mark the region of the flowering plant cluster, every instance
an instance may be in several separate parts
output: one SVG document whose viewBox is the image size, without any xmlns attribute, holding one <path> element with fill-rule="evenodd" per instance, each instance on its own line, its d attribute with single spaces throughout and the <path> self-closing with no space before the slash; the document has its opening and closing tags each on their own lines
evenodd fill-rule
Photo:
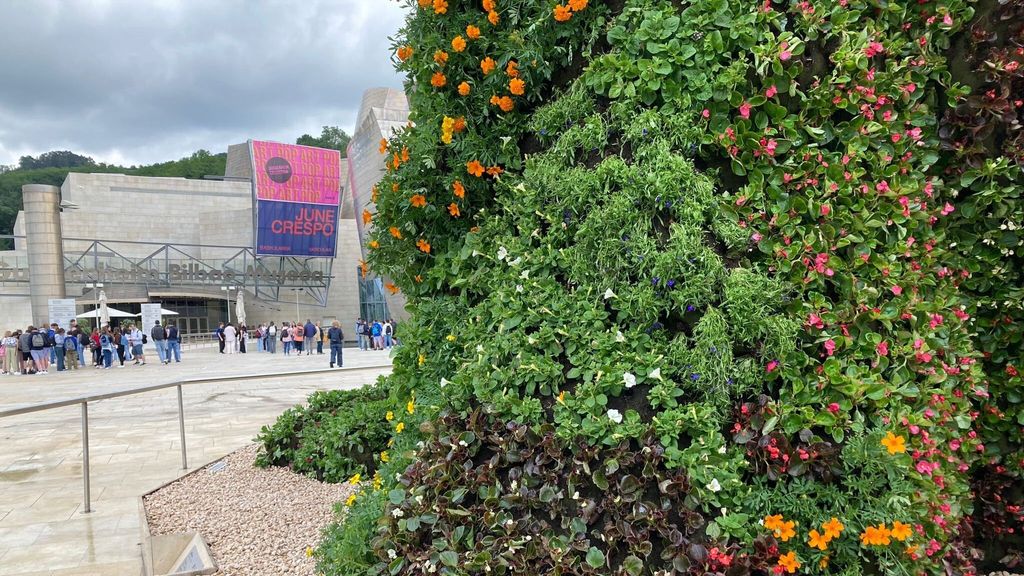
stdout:
<svg viewBox="0 0 1024 576">
<path fill-rule="evenodd" d="M 975 14 L 968 0 L 875 3 L 862 0 L 745 1 L 417 0 L 394 46 L 396 67 L 407 74 L 412 123 L 379 146 L 388 169 L 363 217 L 372 224 L 368 272 L 385 276 L 390 290 L 406 294 L 412 314 L 386 386 L 390 393 L 391 445 L 373 449 L 384 472 L 348 505 L 346 518 L 325 544 L 320 567 L 325 574 L 524 574 L 975 573 L 981 553 L 974 535 L 1010 530 L 1021 518 L 1012 488 L 1020 463 L 1020 413 L 1020 287 L 999 284 L 1022 273 L 1005 259 L 1019 256 L 1020 161 L 972 128 L 994 108 L 980 108 L 951 62 Z M 983 493 L 980 507 L 970 484 L 975 472 L 1004 478 Z M 1009 50 L 990 82 L 1017 82 Z M 1002 103 L 1004 129 L 1018 130 Z M 1011 303 L 991 313 L 997 297 Z"/>
</svg>

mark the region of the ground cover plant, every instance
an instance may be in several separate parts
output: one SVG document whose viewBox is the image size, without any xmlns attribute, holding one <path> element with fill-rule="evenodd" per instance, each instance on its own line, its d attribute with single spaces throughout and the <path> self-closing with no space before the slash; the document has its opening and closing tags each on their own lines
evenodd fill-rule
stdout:
<svg viewBox="0 0 1024 576">
<path fill-rule="evenodd" d="M 1016 555 L 1010 538 L 1002 550 L 986 549 L 986 538 L 1019 531 L 1020 425 L 1020 189 L 1020 4 L 951 0 L 877 3 L 858 0 L 751 1 L 417 0 L 394 46 L 396 66 L 409 76 L 410 127 L 379 145 L 389 169 L 362 217 L 373 224 L 367 273 L 382 275 L 409 299 L 412 314 L 388 379 L 391 444 L 379 453 L 380 471 L 347 506 L 347 521 L 332 528 L 318 554 L 325 574 L 652 574 L 715 573 L 968 574 Z"/>
</svg>

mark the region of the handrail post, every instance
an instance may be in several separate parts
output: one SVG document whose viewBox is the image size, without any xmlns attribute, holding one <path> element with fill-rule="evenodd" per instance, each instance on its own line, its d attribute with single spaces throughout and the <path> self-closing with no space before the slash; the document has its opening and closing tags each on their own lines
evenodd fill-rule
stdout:
<svg viewBox="0 0 1024 576">
<path fill-rule="evenodd" d="M 180 437 L 182 456 L 182 466 L 183 470 L 188 470 L 187 459 L 184 418 L 183 413 L 183 403 L 182 388 L 181 384 L 177 384 L 177 389 L 179 416 Z"/>
<path fill-rule="evenodd" d="M 89 453 L 88 420 L 88 402 L 81 402 L 81 409 L 82 438 L 83 446 L 83 475 L 84 497 L 84 509 L 83 513 L 87 513 L 91 512 L 90 479 L 90 473 L 89 464 L 90 460 Z"/>
</svg>

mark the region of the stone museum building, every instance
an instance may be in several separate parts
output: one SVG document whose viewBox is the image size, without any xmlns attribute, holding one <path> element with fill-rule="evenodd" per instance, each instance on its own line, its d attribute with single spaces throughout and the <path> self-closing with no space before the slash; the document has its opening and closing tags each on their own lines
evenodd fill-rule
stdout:
<svg viewBox="0 0 1024 576">
<path fill-rule="evenodd" d="M 407 123 L 408 106 L 403 93 L 388 89 L 372 89 L 365 94 L 347 158 L 342 158 L 334 257 L 258 255 L 256 247 L 257 226 L 250 142 L 229 146 L 225 174 L 199 179 L 128 176 L 120 174 L 69 173 L 62 186 L 26 185 L 23 189 L 23 210 L 18 214 L 14 231 L 14 250 L 0 251 L 0 330 L 50 323 L 52 299 L 73 300 L 79 314 L 95 309 L 102 291 L 109 307 L 137 315 L 143 303 L 157 303 L 176 314 L 165 317 L 186 334 L 208 334 L 222 321 L 236 321 L 236 300 L 242 295 L 247 325 L 312 319 L 324 322 L 340 321 L 348 339 L 353 340 L 355 320 L 360 316 L 404 318 L 402 303 L 385 300 L 380 279 L 360 277 L 359 262 L 365 255 L 361 240 L 365 234 L 358 219 L 372 188 L 384 173 L 384 157 L 377 148 L 379 140 Z M 274 226 L 289 231 L 298 225 L 287 220 Z"/>
</svg>

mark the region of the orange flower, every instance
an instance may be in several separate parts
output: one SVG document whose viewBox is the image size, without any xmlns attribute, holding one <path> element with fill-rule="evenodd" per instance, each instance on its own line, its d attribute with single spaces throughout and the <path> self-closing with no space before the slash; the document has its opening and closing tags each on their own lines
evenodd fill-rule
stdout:
<svg viewBox="0 0 1024 576">
<path fill-rule="evenodd" d="M 496 26 L 500 21 L 500 17 L 496 11 L 490 11 L 488 14 L 488 20 L 491 24 Z"/>
<path fill-rule="evenodd" d="M 845 526 L 836 518 L 832 517 L 829 521 L 822 524 L 822 526 L 825 535 L 829 540 L 834 539 L 839 537 Z"/>
<path fill-rule="evenodd" d="M 888 431 L 886 437 L 881 440 L 881 444 L 886 447 L 890 455 L 894 455 L 898 453 L 906 453 L 905 440 L 902 436 L 898 436 L 893 433 L 894 432 Z"/>
<path fill-rule="evenodd" d="M 371 240 L 369 243 L 369 247 L 372 249 L 376 249 L 379 247 L 379 243 L 375 240 Z"/>
<path fill-rule="evenodd" d="M 564 404 L 565 402 L 565 390 L 561 391 L 556 399 L 557 403 Z"/>
<path fill-rule="evenodd" d="M 465 198 L 465 189 L 463 185 L 460 181 L 455 181 L 453 184 L 454 195 L 459 198 Z"/>
<path fill-rule="evenodd" d="M 418 4 L 420 8 L 426 8 L 430 6 L 432 2 L 430 1 L 432 0 L 418 0 Z"/>
<path fill-rule="evenodd" d="M 385 288 L 389 290 L 390 291 L 392 295 L 396 294 L 399 292 L 399 288 L 395 285 L 389 282 L 385 284 Z"/>
<path fill-rule="evenodd" d="M 891 532 L 885 527 L 884 522 L 877 527 L 867 526 L 864 531 L 860 536 L 861 541 L 863 546 L 872 545 L 886 546 L 890 544 L 890 540 Z"/>
<path fill-rule="evenodd" d="M 519 75 L 518 67 L 518 63 L 514 60 L 510 60 L 506 67 L 506 74 L 511 78 L 517 78 Z"/>
<path fill-rule="evenodd" d="M 392 157 L 392 167 L 397 170 L 400 166 L 401 165 L 401 161 L 399 156 L 396 152 Z"/>
<path fill-rule="evenodd" d="M 500 98 L 496 95 L 492 95 L 489 101 L 491 105 L 498 105 L 500 102 Z"/>
<path fill-rule="evenodd" d="M 456 118 L 453 127 L 454 133 L 460 133 L 466 129 L 466 122 L 465 118 L 460 116 L 461 117 Z"/>
<path fill-rule="evenodd" d="M 782 525 L 783 519 L 783 515 L 769 515 L 764 518 L 763 523 L 764 527 L 769 530 L 775 531 Z"/>
<path fill-rule="evenodd" d="M 467 44 L 465 39 L 460 35 L 454 38 L 451 42 L 452 49 L 456 52 L 463 52 L 465 49 Z"/>
<path fill-rule="evenodd" d="M 568 3 L 569 6 L 573 11 L 578 12 L 584 10 L 588 4 L 588 0 L 569 0 Z"/>
<path fill-rule="evenodd" d="M 407 44 L 406 46 L 400 47 L 397 51 L 397 56 L 401 61 L 405 61 L 412 56 L 413 52 L 413 48 Z"/>
<path fill-rule="evenodd" d="M 427 203 L 426 199 L 423 195 L 419 194 L 415 194 L 410 198 L 410 202 L 414 208 L 424 207 Z"/>
<path fill-rule="evenodd" d="M 361 272 L 362 278 L 365 279 L 368 273 L 369 269 L 368 265 L 365 261 L 361 260 L 359 260 L 359 264 Z"/>
<path fill-rule="evenodd" d="M 785 543 L 795 535 L 795 521 L 784 521 L 775 531 L 775 536 Z"/>
<path fill-rule="evenodd" d="M 778 560 L 778 566 L 782 567 L 787 573 L 792 574 L 796 572 L 796 570 L 800 568 L 801 564 L 797 558 L 795 552 L 791 551 L 783 555 L 781 555 Z"/>
<path fill-rule="evenodd" d="M 431 81 L 431 85 L 436 88 L 440 88 L 446 85 L 446 78 L 444 74 L 440 72 L 435 72 L 432 76 Z"/>
<path fill-rule="evenodd" d="M 433 4 L 434 10 L 436 14 L 444 14 L 447 12 L 448 4 L 446 0 L 433 0 Z"/>
<path fill-rule="evenodd" d="M 476 160 L 472 160 L 466 164 L 467 172 L 472 175 L 476 177 L 480 177 L 484 174 L 485 168 L 480 162 Z"/>
<path fill-rule="evenodd" d="M 480 227 L 479 226 L 475 226 L 470 229 L 471 234 L 472 233 L 477 233 L 480 231 Z"/>
<path fill-rule="evenodd" d="M 572 18 L 572 13 L 570 8 L 566 6 L 559 4 L 554 7 L 553 11 L 554 19 L 558 22 L 566 22 Z"/>
<path fill-rule="evenodd" d="M 434 62 L 440 66 L 445 66 L 450 56 L 444 51 L 439 49 L 434 52 L 433 58 Z"/>
<path fill-rule="evenodd" d="M 397 227 L 392 226 L 389 229 L 390 234 L 397 239 L 402 239 L 402 235 L 400 231 Z"/>
<path fill-rule="evenodd" d="M 496 10 L 496 5 L 495 0 L 482 0 L 482 6 L 484 10 L 490 12 Z"/>
<path fill-rule="evenodd" d="M 496 62 L 492 58 L 488 56 L 480 62 L 480 66 L 482 71 L 484 75 L 487 75 L 493 71 L 496 66 Z"/>
<path fill-rule="evenodd" d="M 416 275 L 415 277 L 414 275 L 414 279 L 417 283 L 421 283 L 422 281 L 422 276 L 420 275 Z"/>
<path fill-rule="evenodd" d="M 399 185 L 396 181 L 396 183 L 392 183 L 392 191 L 394 192 L 398 192 L 399 190 Z"/>
<path fill-rule="evenodd" d="M 469 83 L 463 80 L 458 86 L 458 93 L 462 96 L 468 96 L 471 91 L 471 87 Z"/>
<path fill-rule="evenodd" d="M 431 246 L 426 240 L 421 238 L 416 243 L 418 249 L 425 253 L 429 254 L 431 250 Z"/>
<path fill-rule="evenodd" d="M 811 530 L 809 533 L 808 545 L 812 548 L 817 548 L 823 551 L 827 549 L 827 546 L 831 539 L 826 535 L 822 535 L 816 530 Z"/>
<path fill-rule="evenodd" d="M 381 154 L 386 154 L 388 150 L 388 143 L 387 139 L 382 138 L 380 141 L 379 150 Z"/>
<path fill-rule="evenodd" d="M 908 539 L 912 534 L 910 525 L 902 523 L 898 521 L 894 521 L 891 531 L 891 536 L 898 541 L 902 542 Z"/>
<path fill-rule="evenodd" d="M 365 208 L 363 214 L 362 212 L 362 217 L 364 225 L 368 225 L 372 221 L 373 215 L 367 210 Z"/>
<path fill-rule="evenodd" d="M 513 95 L 522 96 L 525 92 L 525 82 L 518 78 L 513 78 L 509 83 L 509 90 Z"/>
<path fill-rule="evenodd" d="M 511 112 L 515 106 L 514 102 L 509 96 L 503 96 L 499 99 L 498 104 L 500 108 L 503 112 Z"/>
<path fill-rule="evenodd" d="M 454 217 L 458 218 L 461 214 L 459 208 L 457 204 L 453 202 L 448 206 L 448 210 L 450 214 Z"/>
<path fill-rule="evenodd" d="M 473 25 L 468 25 L 466 28 L 466 35 L 469 39 L 474 40 L 478 39 L 480 37 L 481 33 L 479 28 Z"/>
<path fill-rule="evenodd" d="M 487 174 L 493 177 L 503 174 L 504 170 L 498 166 L 491 166 L 486 169 Z"/>
<path fill-rule="evenodd" d="M 401 154 L 401 158 L 402 162 L 408 162 L 410 158 L 410 153 L 408 147 L 403 147 Z"/>
</svg>

